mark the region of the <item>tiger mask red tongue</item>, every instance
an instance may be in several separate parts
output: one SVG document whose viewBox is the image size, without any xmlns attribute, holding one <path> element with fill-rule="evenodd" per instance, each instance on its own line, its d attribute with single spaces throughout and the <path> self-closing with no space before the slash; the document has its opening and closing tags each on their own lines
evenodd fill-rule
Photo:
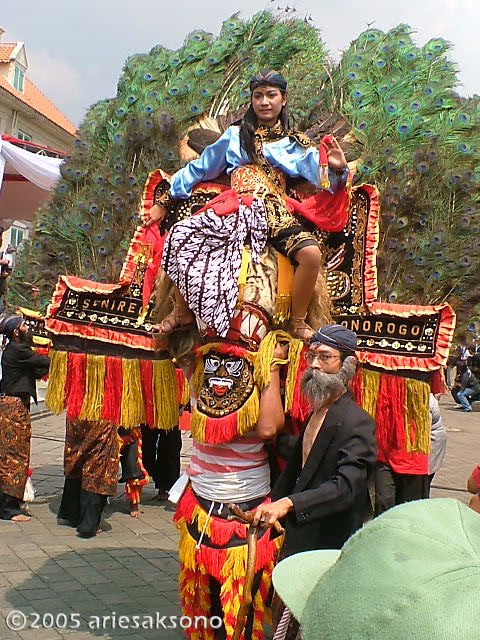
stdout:
<svg viewBox="0 0 480 640">
<path fill-rule="evenodd" d="M 216 397 L 222 398 L 228 394 L 233 384 L 232 380 L 228 379 L 215 378 L 211 378 L 209 382 L 210 384 L 210 388 L 213 393 Z"/>
</svg>

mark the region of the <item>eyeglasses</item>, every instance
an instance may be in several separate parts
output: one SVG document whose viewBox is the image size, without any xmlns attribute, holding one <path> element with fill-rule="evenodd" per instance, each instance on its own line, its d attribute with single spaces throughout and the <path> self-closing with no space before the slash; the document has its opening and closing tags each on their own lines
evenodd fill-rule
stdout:
<svg viewBox="0 0 480 640">
<path fill-rule="evenodd" d="M 308 351 L 306 355 L 306 359 L 308 364 L 313 364 L 314 361 L 318 359 L 319 362 L 327 363 L 335 359 L 337 359 L 341 356 L 337 355 L 324 353 L 317 353 L 312 351 Z"/>
</svg>

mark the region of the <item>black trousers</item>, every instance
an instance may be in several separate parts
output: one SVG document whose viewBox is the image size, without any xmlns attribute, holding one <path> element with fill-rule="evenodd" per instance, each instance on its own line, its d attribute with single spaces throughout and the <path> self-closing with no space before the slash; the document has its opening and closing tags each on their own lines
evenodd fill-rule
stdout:
<svg viewBox="0 0 480 640">
<path fill-rule="evenodd" d="M 410 501 L 427 498 L 429 497 L 429 479 L 428 475 L 402 474 L 395 473 L 387 463 L 377 462 L 375 473 L 375 517 L 394 506 Z"/>
<path fill-rule="evenodd" d="M 168 431 L 155 429 L 151 429 L 142 425 L 142 458 L 144 467 L 153 480 L 157 489 L 163 491 L 168 491 L 180 476 L 180 456 L 182 444 L 181 432 L 178 426 Z"/>
<path fill-rule="evenodd" d="M 22 512 L 20 508 L 21 500 L 5 493 L 0 490 L 0 520 L 10 520 L 14 517 L 21 514 Z"/>
<path fill-rule="evenodd" d="M 66 478 L 65 480 L 61 503 L 58 513 L 58 518 L 67 521 L 69 525 L 76 528 L 79 534 L 85 537 L 95 536 L 100 524 L 101 516 L 107 500 L 107 496 L 96 494 L 81 488 L 81 479 L 70 479 Z"/>
</svg>

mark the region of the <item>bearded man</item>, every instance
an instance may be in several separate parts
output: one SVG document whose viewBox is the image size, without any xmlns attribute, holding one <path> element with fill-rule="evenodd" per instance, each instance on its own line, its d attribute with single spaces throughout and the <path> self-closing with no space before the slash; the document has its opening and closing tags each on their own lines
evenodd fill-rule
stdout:
<svg viewBox="0 0 480 640">
<path fill-rule="evenodd" d="M 261 505 L 256 509 L 254 523 L 269 526 L 285 516 L 286 538 L 285 555 L 318 549 L 339 549 L 352 534 L 363 525 L 368 499 L 367 478 L 375 462 L 374 420 L 354 402 L 349 390 L 349 383 L 355 374 L 357 363 L 354 353 L 357 345 L 355 333 L 340 325 L 327 325 L 315 332 L 311 340 L 307 358 L 308 367 L 302 379 L 302 390 L 313 409 L 302 435 L 296 443 L 285 469 L 277 481 L 272 492 L 273 503 Z"/>
</svg>

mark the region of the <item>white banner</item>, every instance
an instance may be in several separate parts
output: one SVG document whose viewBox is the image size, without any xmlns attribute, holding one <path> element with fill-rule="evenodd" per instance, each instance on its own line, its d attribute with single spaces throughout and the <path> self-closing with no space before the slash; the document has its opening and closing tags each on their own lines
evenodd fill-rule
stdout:
<svg viewBox="0 0 480 640">
<path fill-rule="evenodd" d="M 59 169 L 62 159 L 54 158 L 30 152 L 16 146 L 0 137 L 0 190 L 1 190 L 6 161 L 16 170 L 16 171 L 41 189 L 49 191 L 53 189 L 61 174 Z"/>
</svg>

